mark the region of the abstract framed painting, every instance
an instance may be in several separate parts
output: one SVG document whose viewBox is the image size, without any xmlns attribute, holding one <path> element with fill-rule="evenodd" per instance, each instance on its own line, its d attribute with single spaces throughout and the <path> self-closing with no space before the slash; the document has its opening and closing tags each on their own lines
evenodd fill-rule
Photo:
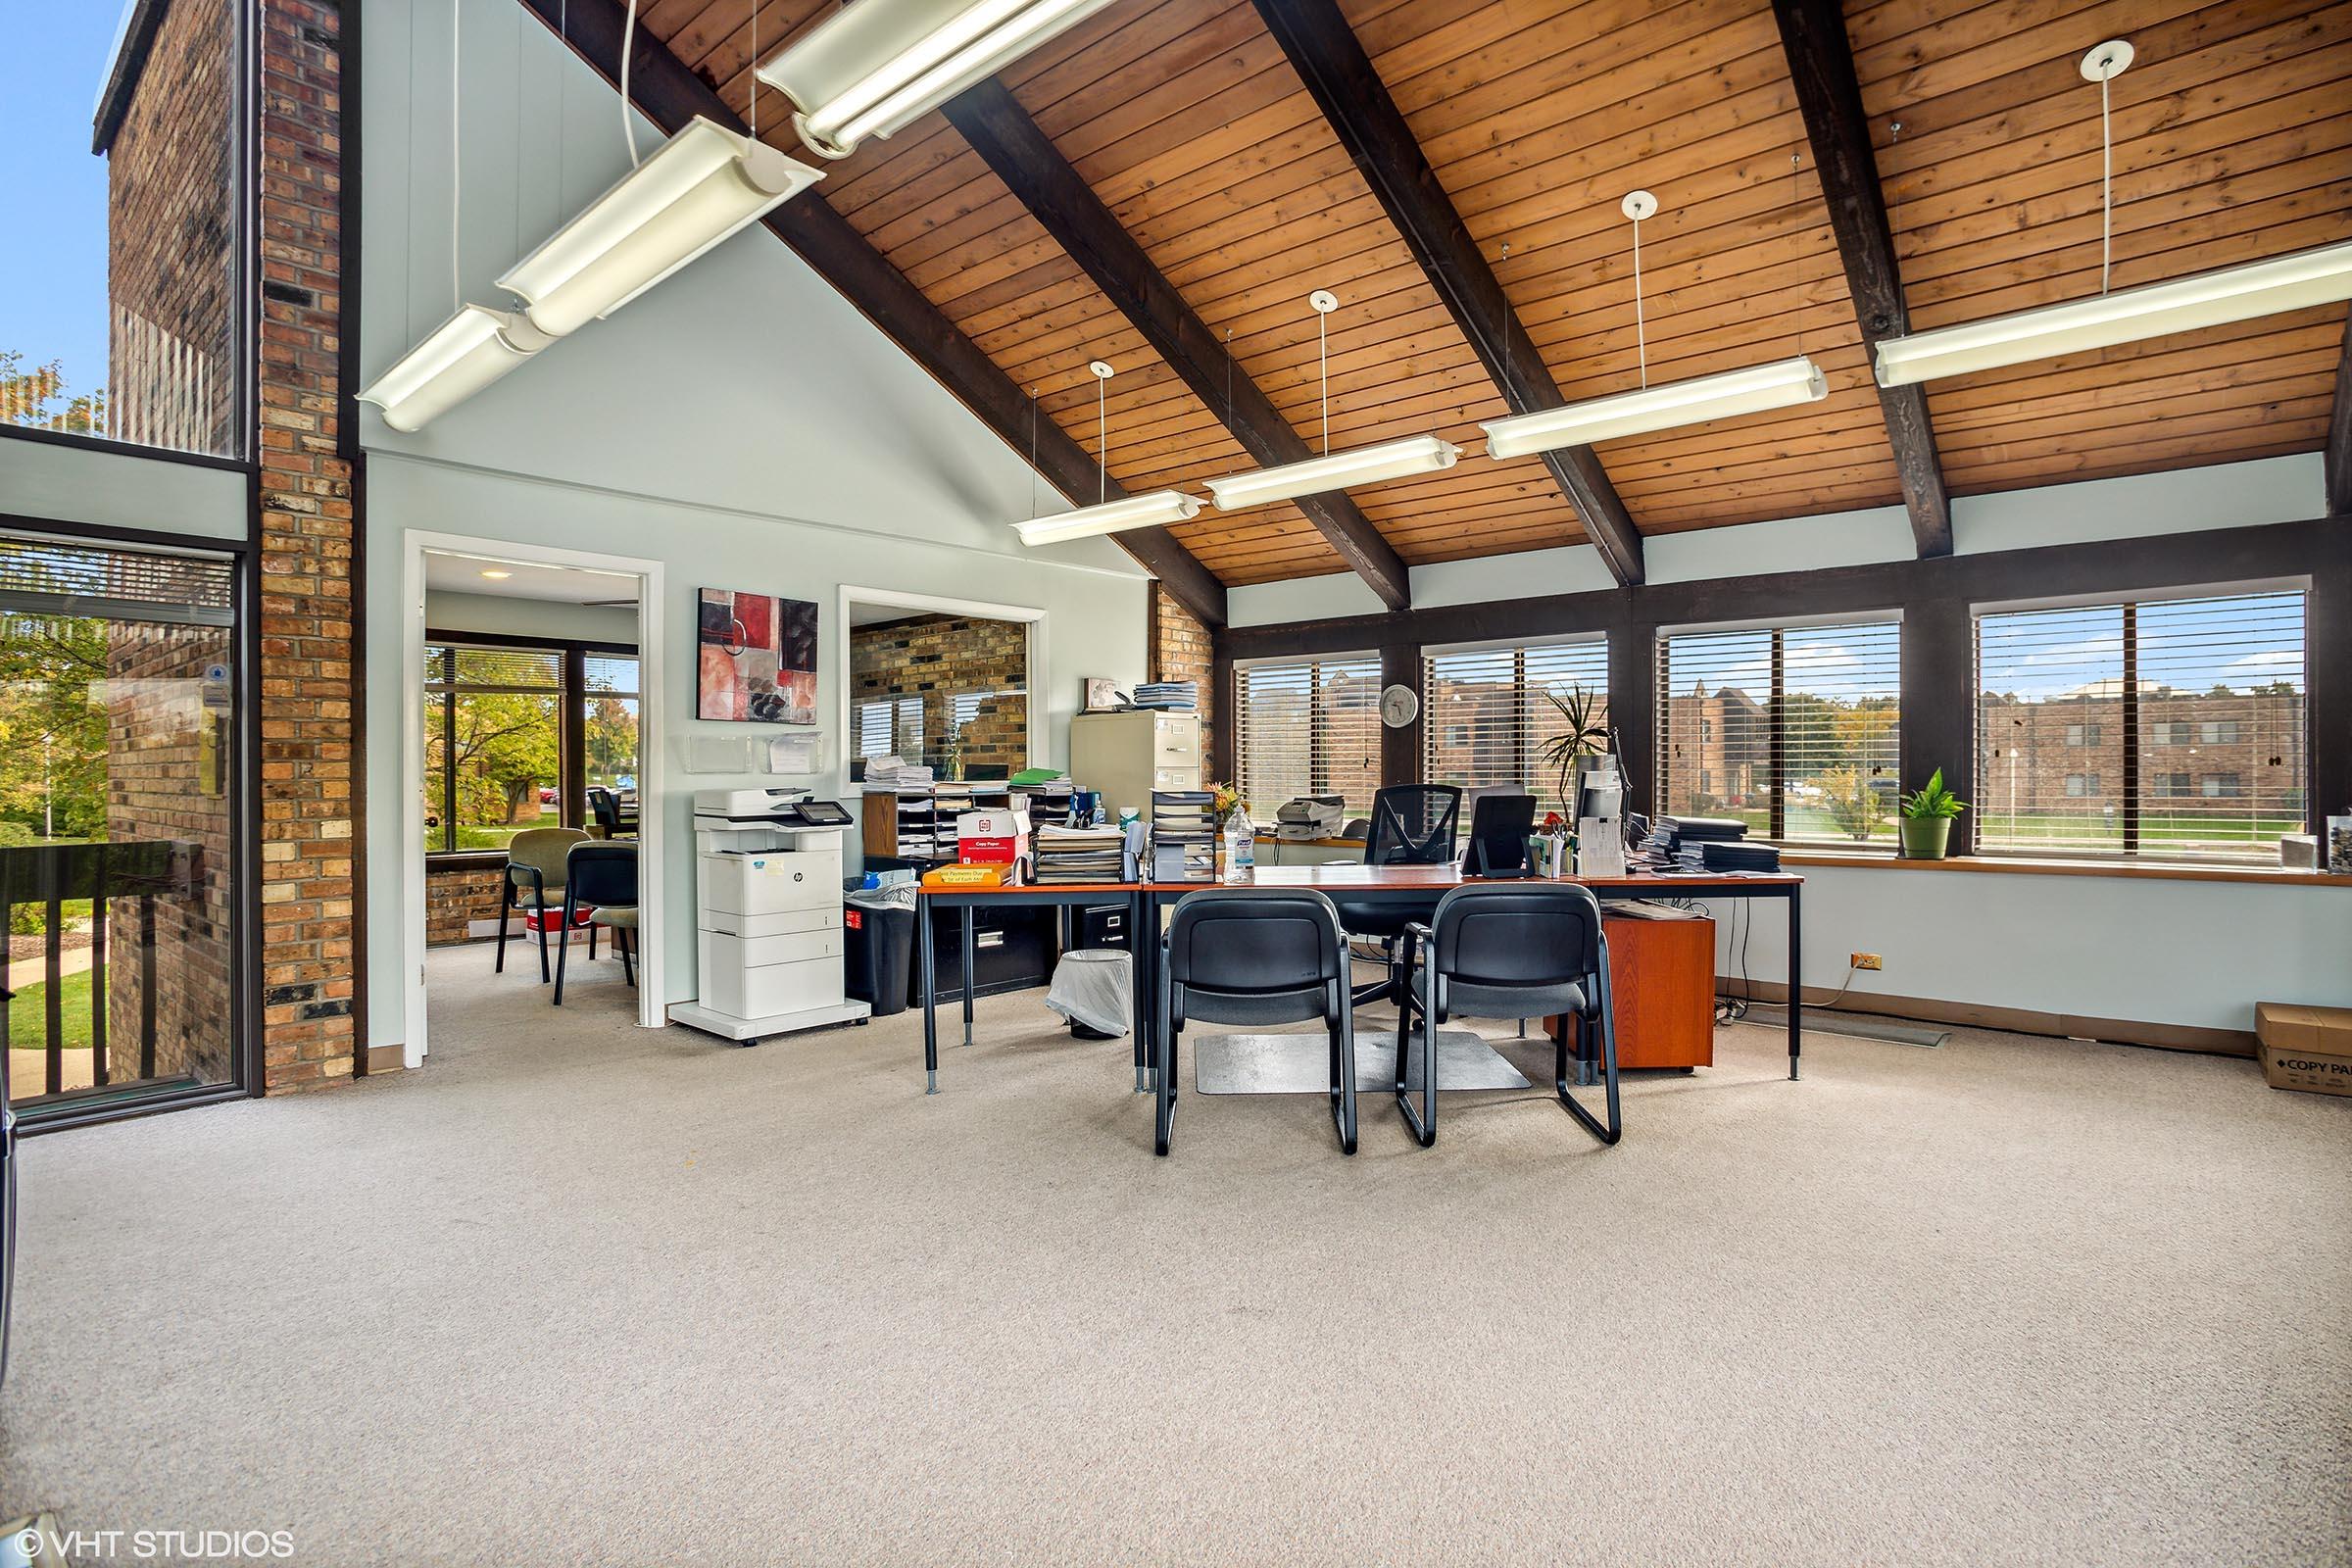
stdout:
<svg viewBox="0 0 2352 1568">
<path fill-rule="evenodd" d="M 818 624 L 818 605 L 745 591 L 706 588 L 700 591 L 696 717 L 708 720 L 811 725 L 815 718 Z"/>
</svg>

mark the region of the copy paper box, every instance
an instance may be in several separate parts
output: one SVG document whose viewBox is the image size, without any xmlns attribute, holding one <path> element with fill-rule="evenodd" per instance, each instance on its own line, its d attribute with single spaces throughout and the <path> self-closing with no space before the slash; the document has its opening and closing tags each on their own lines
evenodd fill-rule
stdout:
<svg viewBox="0 0 2352 1568">
<path fill-rule="evenodd" d="M 2271 1087 L 2352 1097 L 2352 1009 L 2263 1002 L 2257 1008 L 2258 1058 Z"/>
<path fill-rule="evenodd" d="M 1025 810 L 984 810 L 961 813 L 956 818 L 957 858 L 962 863 L 1017 866 L 1025 855 L 1030 827 Z"/>
</svg>

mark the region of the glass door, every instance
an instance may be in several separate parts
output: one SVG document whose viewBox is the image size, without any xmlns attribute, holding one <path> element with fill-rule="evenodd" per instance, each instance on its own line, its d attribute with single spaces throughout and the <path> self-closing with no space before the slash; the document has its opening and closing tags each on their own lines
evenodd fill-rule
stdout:
<svg viewBox="0 0 2352 1568">
<path fill-rule="evenodd" d="M 88 1110 L 95 1102 L 238 1084 L 239 849 L 236 561 L 223 553 L 174 553 L 0 531 L 0 900 L 9 937 L 0 956 L 0 987 L 9 993 L 0 1024 L 10 1102 L 27 1124 Z"/>
</svg>

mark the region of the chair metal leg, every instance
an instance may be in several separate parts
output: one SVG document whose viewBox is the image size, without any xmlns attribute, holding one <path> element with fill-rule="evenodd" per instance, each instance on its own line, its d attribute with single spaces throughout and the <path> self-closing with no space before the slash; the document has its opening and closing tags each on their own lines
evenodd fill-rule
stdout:
<svg viewBox="0 0 2352 1568">
<path fill-rule="evenodd" d="M 594 962 L 598 956 L 597 949 L 598 945 L 599 926 L 593 920 L 589 926 L 590 934 L 590 941 L 587 957 Z M 564 939 L 568 942 L 568 931 Z M 616 933 L 615 942 L 619 940 Z"/>
<path fill-rule="evenodd" d="M 633 943 L 624 928 L 615 928 L 614 945 L 621 958 L 626 983 L 633 988 L 637 984 L 633 961 Z"/>
<path fill-rule="evenodd" d="M 1416 1111 L 1409 1090 L 1405 1068 L 1411 1035 L 1400 1027 L 1397 1044 L 1398 1067 L 1396 1098 L 1403 1117 L 1421 1147 L 1433 1147 L 1436 1136 L 1435 1114 L 1437 1028 L 1435 1002 L 1434 967 L 1424 963 L 1418 1001 L 1423 1079 L 1420 1110 Z"/>
<path fill-rule="evenodd" d="M 537 908 L 539 920 L 538 945 L 542 973 L 542 983 L 547 984 L 550 979 L 550 973 L 548 954 L 547 909 L 542 898 Z M 564 907 L 567 912 L 571 903 L 567 892 Z M 569 927 L 566 920 L 566 934 Z"/>
<path fill-rule="evenodd" d="M 1352 1026 L 1352 1008 L 1348 1004 L 1348 989 L 1344 983 L 1339 988 L 1336 1027 L 1337 1078 L 1339 1092 L 1334 1104 L 1334 1118 L 1343 1153 L 1352 1155 L 1357 1152 L 1358 1134 L 1355 1058 Z"/>
<path fill-rule="evenodd" d="M 565 940 L 558 944 L 554 985 L 554 1004 L 561 1006 L 564 973 L 564 964 L 568 952 L 568 935 L 573 913 L 573 897 L 567 889 L 562 911 L 562 928 L 565 934 Z M 542 960 L 545 961 L 545 920 L 542 913 Z"/>
<path fill-rule="evenodd" d="M 1170 1151 L 1173 1121 L 1176 1108 L 1177 1030 L 1172 1023 L 1172 998 L 1167 966 L 1163 963 L 1158 965 L 1155 1056 L 1156 1065 L 1154 1149 L 1157 1155 L 1166 1156 Z"/>
<path fill-rule="evenodd" d="M 502 902 L 497 942 L 497 952 L 494 966 L 494 973 L 503 973 L 505 949 L 508 941 L 508 929 L 514 905 L 514 891 L 512 883 L 507 882 L 502 892 Z"/>
<path fill-rule="evenodd" d="M 1617 1047 L 1605 943 L 1599 957 L 1596 1005 L 1580 1015 L 1582 1031 L 1598 1030 L 1603 1059 L 1606 1112 L 1605 1124 L 1580 1103 L 1571 1092 L 1565 1014 L 1555 1023 L 1555 1093 L 1572 1117 L 1607 1147 L 1618 1143 L 1622 1133 Z"/>
</svg>

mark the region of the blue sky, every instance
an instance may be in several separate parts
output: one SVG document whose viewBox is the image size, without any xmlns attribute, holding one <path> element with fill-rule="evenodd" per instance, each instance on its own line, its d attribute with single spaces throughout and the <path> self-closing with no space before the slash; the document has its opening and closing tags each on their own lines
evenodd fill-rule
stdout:
<svg viewBox="0 0 2352 1568">
<path fill-rule="evenodd" d="M 0 350 L 18 350 L 27 366 L 62 360 L 70 391 L 82 392 L 104 383 L 107 362 L 106 276 L 106 164 L 89 152 L 93 113 L 121 13 L 109 0 L 74 0 L 62 5 L 34 5 L 28 0 L 5 0 L 0 13 L 11 46 L 0 50 L 0 103 L 9 106 L 9 132 L 0 139 L 0 210 L 5 212 L 11 243 L 0 247 Z"/>
</svg>

